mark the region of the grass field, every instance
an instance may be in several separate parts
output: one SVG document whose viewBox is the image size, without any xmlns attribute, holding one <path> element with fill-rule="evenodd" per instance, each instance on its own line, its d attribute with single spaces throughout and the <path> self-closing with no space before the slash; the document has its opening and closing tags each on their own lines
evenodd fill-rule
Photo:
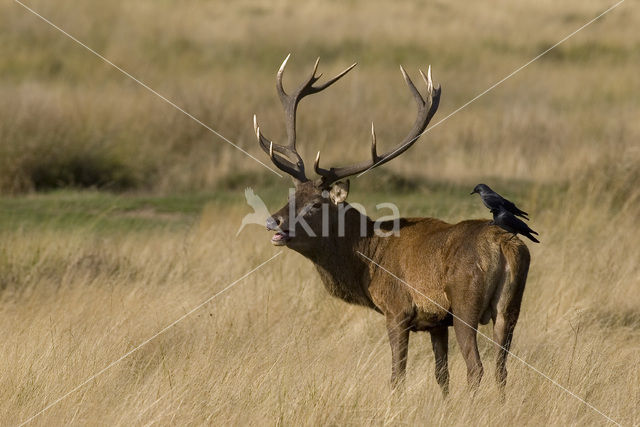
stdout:
<svg viewBox="0 0 640 427">
<path fill-rule="evenodd" d="M 273 211 L 284 203 L 289 180 L 279 178 L 11 1 L 0 6 L 0 385 L 0 425 L 18 425 L 61 397 L 65 398 L 31 421 L 35 425 L 265 424 L 396 425 L 605 425 L 607 419 L 514 358 L 508 359 L 507 402 L 499 402 L 493 378 L 493 347 L 479 338 L 486 375 L 474 399 L 466 389 L 466 368 L 451 335 L 451 397 L 444 402 L 434 378 L 431 345 L 426 334 L 411 335 L 406 394 L 392 395 L 389 388 L 390 354 L 382 315 L 329 298 L 311 264 L 294 252 L 272 247 L 266 230 L 250 225 L 235 237 L 242 218 L 248 211 L 242 189 L 251 185 Z M 640 228 L 640 123 L 638 119 L 640 40 L 635 26 L 639 6 L 628 1 L 433 130 L 407 154 L 353 182 L 349 200 L 361 203 L 373 214 L 376 202 L 395 202 L 404 216 L 435 216 L 451 222 L 489 216 L 477 198 L 468 195 L 476 183 L 485 182 L 527 209 L 543 244 L 529 245 L 533 259 L 512 352 L 622 425 L 640 425 Z M 288 51 L 293 53 L 284 83 L 293 86 L 320 54 L 322 71 L 329 76 L 357 59 L 359 67 L 336 86 L 300 105 L 300 147 L 308 163 L 319 148 L 325 165 L 357 161 L 368 154 L 368 128 L 375 119 L 379 146 L 390 147 L 410 128 L 415 110 L 397 67 L 400 62 L 412 73 L 430 63 L 444 91 L 437 121 L 613 4 L 601 1 L 464 3 L 409 1 L 390 6 L 385 2 L 236 2 L 174 1 L 50 2 L 35 0 L 25 3 L 265 162 L 253 136 L 251 116 L 257 113 L 265 133 L 279 142 L 285 137 L 274 87 L 275 72 Z M 275 254 L 280 255 L 78 389 L 79 385 Z"/>
</svg>

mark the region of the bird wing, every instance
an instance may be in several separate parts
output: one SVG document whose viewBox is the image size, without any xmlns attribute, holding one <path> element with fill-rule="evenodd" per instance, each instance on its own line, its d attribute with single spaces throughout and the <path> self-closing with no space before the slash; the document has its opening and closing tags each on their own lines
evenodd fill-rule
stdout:
<svg viewBox="0 0 640 427">
<path fill-rule="evenodd" d="M 518 218 L 510 213 L 506 215 L 506 219 L 512 227 L 516 230 L 521 234 L 525 235 L 529 233 L 538 234 L 538 233 L 531 229 L 528 225 Z"/>
<path fill-rule="evenodd" d="M 515 215 L 527 217 L 528 213 L 523 211 L 517 207 L 514 203 L 506 199 L 502 198 L 502 202 L 505 209 L 510 212 L 514 214 Z"/>
<path fill-rule="evenodd" d="M 510 200 L 506 199 L 497 193 L 493 192 L 483 195 L 483 201 L 489 209 L 496 209 L 501 208 L 515 215 L 520 216 L 528 220 L 528 213 L 521 210 L 512 202 Z"/>
<path fill-rule="evenodd" d="M 504 209 L 501 209 L 494 212 L 494 223 L 507 231 L 513 233 L 520 234 L 528 238 L 534 242 L 539 243 L 539 241 L 531 234 L 539 234 L 534 231 L 525 223 L 510 212 Z"/>
<path fill-rule="evenodd" d="M 497 225 L 507 231 L 513 233 L 517 233 L 517 231 L 514 227 L 514 225 L 511 219 L 512 215 L 504 210 L 494 210 L 494 224 Z"/>
<path fill-rule="evenodd" d="M 503 204 L 502 201 L 503 200 L 501 196 L 495 193 L 488 193 L 490 194 L 485 194 L 481 197 L 483 202 L 488 209 L 492 210 L 496 210 L 500 208 Z"/>
<path fill-rule="evenodd" d="M 510 212 L 505 210 L 503 216 L 503 221 L 515 230 L 519 232 L 523 232 L 527 231 L 528 227 L 523 221 L 519 219 Z"/>
</svg>

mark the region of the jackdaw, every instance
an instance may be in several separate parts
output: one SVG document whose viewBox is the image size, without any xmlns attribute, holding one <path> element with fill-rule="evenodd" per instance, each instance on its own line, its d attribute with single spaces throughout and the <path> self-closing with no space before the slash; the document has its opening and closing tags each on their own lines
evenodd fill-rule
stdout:
<svg viewBox="0 0 640 427">
<path fill-rule="evenodd" d="M 534 242 L 539 243 L 539 240 L 532 236 L 532 234 L 538 235 L 538 233 L 533 230 L 525 223 L 510 212 L 501 207 L 501 208 L 491 210 L 493 217 L 491 224 L 499 226 L 505 230 L 515 235 L 520 234 L 528 238 Z"/>
<path fill-rule="evenodd" d="M 523 218 L 529 221 L 528 214 L 516 207 L 514 203 L 504 198 L 494 191 L 488 186 L 484 184 L 478 184 L 470 194 L 479 193 L 484 204 L 490 211 L 503 209 L 512 214 Z"/>
</svg>

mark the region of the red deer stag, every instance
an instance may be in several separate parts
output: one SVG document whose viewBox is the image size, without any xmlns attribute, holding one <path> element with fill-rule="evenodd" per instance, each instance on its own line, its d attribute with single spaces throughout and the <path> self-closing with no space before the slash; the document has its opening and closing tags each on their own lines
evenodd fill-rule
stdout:
<svg viewBox="0 0 640 427">
<path fill-rule="evenodd" d="M 306 177 L 304 163 L 296 148 L 296 109 L 303 97 L 325 90 L 352 69 L 354 64 L 327 82 L 316 85 L 318 61 L 309 77 L 290 95 L 283 89 L 282 78 L 288 57 L 277 72 L 276 87 L 286 115 L 287 145 L 274 144 L 261 131 L 254 116 L 255 131 L 259 144 L 278 168 L 292 176 L 295 186 L 287 204 L 267 220 L 267 230 L 277 231 L 271 240 L 274 245 L 289 247 L 314 263 L 328 292 L 346 302 L 366 306 L 385 315 L 392 356 L 391 384 L 394 388 L 404 381 L 410 331 L 426 331 L 430 333 L 435 360 L 435 376 L 445 396 L 448 392 L 448 327 L 452 325 L 466 365 L 469 385 L 474 388 L 479 384 L 483 370 L 477 347 L 477 326 L 493 320 L 494 341 L 499 345 L 496 360 L 496 380 L 503 395 L 507 374 L 505 363 L 512 336 L 518 317 L 530 261 L 529 251 L 522 241 L 485 220 L 470 220 L 450 224 L 434 218 L 404 218 L 397 221 L 399 232 L 383 238 L 374 228 L 376 223 L 345 202 L 350 184 L 339 180 L 386 163 L 409 149 L 425 129 L 438 108 L 441 87 L 434 88 L 430 74 L 420 72 L 427 86 L 427 95 L 425 100 L 401 66 L 402 74 L 417 104 L 418 114 L 412 129 L 397 147 L 381 155 L 377 153 L 375 135 L 372 127 L 371 159 L 351 166 L 324 169 L 319 166 L 319 152 L 313 168 L 320 177 L 315 182 Z M 381 229 L 390 230 L 394 221 L 382 222 Z"/>
</svg>

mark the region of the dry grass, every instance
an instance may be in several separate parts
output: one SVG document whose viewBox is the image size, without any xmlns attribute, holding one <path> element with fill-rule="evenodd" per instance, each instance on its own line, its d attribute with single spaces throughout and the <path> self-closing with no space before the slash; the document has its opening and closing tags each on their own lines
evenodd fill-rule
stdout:
<svg viewBox="0 0 640 427">
<path fill-rule="evenodd" d="M 408 155 L 389 165 L 399 182 L 371 193 L 373 186 L 390 178 L 379 170 L 353 182 L 355 201 L 397 201 L 404 215 L 436 215 L 450 221 L 487 215 L 477 201 L 470 202 L 463 190 L 479 181 L 500 182 L 529 211 L 544 243 L 531 246 L 533 262 L 512 351 L 623 425 L 640 425 L 640 244 L 640 190 L 638 35 L 632 21 L 638 5 L 630 2 L 436 129 Z M 405 2 L 392 7 L 378 1 L 278 3 L 185 1 L 35 2 L 30 5 L 259 157 L 249 118 L 257 111 L 269 137 L 282 138 L 281 114 L 273 89 L 274 72 L 288 51 L 294 53 L 286 83 L 293 84 L 319 53 L 328 75 L 358 59 L 361 68 L 331 92 L 304 103 L 300 120 L 301 145 L 307 157 L 321 147 L 326 162 L 360 160 L 366 153 L 368 123 L 374 118 L 383 147 L 400 138 L 412 121 L 413 107 L 396 67 L 399 61 L 412 70 L 430 61 L 445 91 L 437 120 L 608 6 L 602 1 L 470 4 Z M 35 419 L 34 425 L 265 424 L 603 425 L 607 420 L 514 359 L 509 359 L 508 399 L 500 404 L 493 380 L 493 347 L 480 338 L 486 375 L 474 400 L 465 389 L 465 365 L 451 336 L 452 396 L 444 403 L 434 379 L 430 343 L 425 333 L 411 336 L 407 394 L 391 397 L 388 386 L 390 356 L 382 316 L 328 297 L 310 263 L 286 249 L 280 256 Z M 0 425 L 17 425 L 274 254 L 266 232 L 250 227 L 236 239 L 232 238 L 245 211 L 240 191 L 220 194 L 204 209 L 187 197 L 170 201 L 160 214 L 139 196 L 115 200 L 97 194 L 24 196 L 0 201 Z M 10 2 L 0 5 L 0 191 L 15 193 L 64 185 L 128 188 L 166 194 L 243 184 L 261 176 L 257 165 Z M 283 203 L 286 183 L 264 179 L 263 191 L 279 186 Z M 395 186 L 411 190 L 394 194 Z"/>
<path fill-rule="evenodd" d="M 397 67 L 400 62 L 415 76 L 416 67 L 432 63 L 436 80 L 444 86 L 438 120 L 602 11 L 606 5 L 601 1 L 528 4 L 508 1 L 470 7 L 464 2 L 405 3 L 391 7 L 384 2 L 305 2 L 304 6 L 285 1 L 268 6 L 260 2 L 234 2 L 233 6 L 197 0 L 174 2 L 49 2 L 33 0 L 31 6 L 256 156 L 263 156 L 254 140 L 251 118 L 257 111 L 265 132 L 277 141 L 283 139 L 282 113 L 273 87 L 275 72 L 288 51 L 293 53 L 285 81 L 290 85 L 299 80 L 319 54 L 323 58 L 321 71 L 329 75 L 357 60 L 361 66 L 335 88 L 302 104 L 300 120 L 301 146 L 306 159 L 322 148 L 325 162 L 354 161 L 366 156 L 370 121 L 375 120 L 382 149 L 403 137 L 413 119 L 414 107 Z M 239 169 L 259 171 L 262 167 L 12 2 L 0 5 L 0 117 L 0 191 L 17 192 L 67 185 L 146 189 L 161 192 L 210 188 Z M 428 134 L 421 148 L 390 168 L 400 173 L 467 181 L 490 177 L 532 180 L 565 180 L 601 163 L 613 149 L 630 151 L 640 136 L 637 119 L 639 40 L 631 18 L 638 6 L 630 1 Z M 500 158 L 500 168 L 487 168 L 487 159 Z M 622 158 L 640 155 L 636 151 L 616 153 Z"/>
<path fill-rule="evenodd" d="M 479 340 L 487 374 L 474 401 L 466 391 L 466 367 L 451 336 L 452 397 L 444 403 L 434 379 L 430 342 L 425 334 L 411 335 L 408 390 L 404 397 L 390 396 L 387 382 L 390 358 L 382 316 L 329 298 L 310 264 L 293 252 L 285 253 L 37 418 L 36 424 L 203 424 L 421 424 L 456 425 L 505 423 L 530 424 L 604 424 L 603 418 L 513 358 L 509 360 L 508 400 L 500 404 L 492 377 L 494 350 L 486 340 Z M 238 239 L 230 238 L 246 208 L 210 206 L 188 229 L 171 227 L 105 233 L 92 224 L 65 230 L 44 223 L 40 228 L 3 231 L 1 328 L 3 332 L 0 403 L 3 424 L 23 421 L 278 251 L 268 244 L 269 233 L 248 227 Z M 531 247 L 534 260 L 512 351 L 624 425 L 638 424 L 640 364 L 637 349 L 640 345 L 639 248 L 636 221 L 640 191 L 626 189 L 629 198 L 620 204 L 615 190 L 607 199 L 600 188 L 573 186 L 558 203 L 535 191 L 523 195 L 545 243 Z M 476 203 L 449 206 L 442 217 L 454 220 L 477 211 Z M 406 201 L 402 212 L 412 213 Z"/>
</svg>

